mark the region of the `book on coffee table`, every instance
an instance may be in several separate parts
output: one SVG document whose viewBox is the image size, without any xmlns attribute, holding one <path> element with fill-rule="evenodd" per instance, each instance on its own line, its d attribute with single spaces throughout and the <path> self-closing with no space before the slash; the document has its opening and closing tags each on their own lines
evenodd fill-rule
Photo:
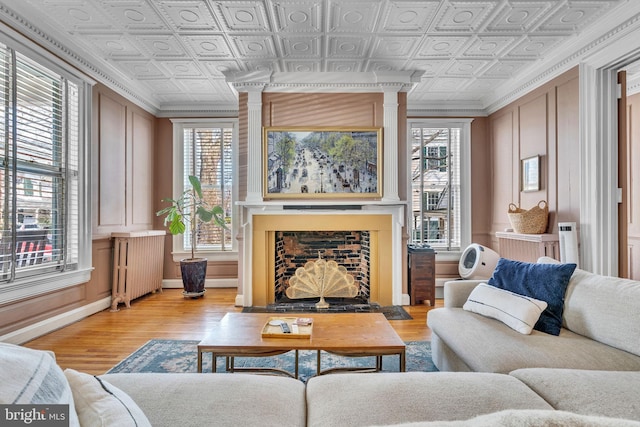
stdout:
<svg viewBox="0 0 640 427">
<path fill-rule="evenodd" d="M 262 337 L 269 338 L 310 338 L 312 333 L 313 325 L 313 320 L 310 318 L 286 317 L 270 317 L 267 321 L 262 330 Z"/>
</svg>

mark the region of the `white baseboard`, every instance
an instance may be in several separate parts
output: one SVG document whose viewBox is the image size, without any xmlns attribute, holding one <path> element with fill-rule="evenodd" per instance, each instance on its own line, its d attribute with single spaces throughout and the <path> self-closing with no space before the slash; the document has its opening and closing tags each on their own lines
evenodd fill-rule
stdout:
<svg viewBox="0 0 640 427">
<path fill-rule="evenodd" d="M 238 307 L 243 307 L 244 305 L 244 296 L 241 294 L 237 294 L 235 300 L 235 306 Z"/>
<path fill-rule="evenodd" d="M 404 294 L 404 293 L 402 294 L 401 305 L 406 306 L 410 305 L 411 303 L 410 297 L 409 294 Z"/>
<path fill-rule="evenodd" d="M 238 278 L 233 278 L 231 279 L 207 279 L 205 282 L 205 288 L 238 288 Z M 164 279 L 162 283 L 162 287 L 168 289 L 183 289 L 183 284 L 181 279 Z"/>
<path fill-rule="evenodd" d="M 93 303 L 77 308 L 26 327 L 6 334 L 0 337 L 0 342 L 6 342 L 14 344 L 22 344 L 29 341 L 63 327 L 101 311 L 111 306 L 111 297 L 109 296 Z"/>
</svg>

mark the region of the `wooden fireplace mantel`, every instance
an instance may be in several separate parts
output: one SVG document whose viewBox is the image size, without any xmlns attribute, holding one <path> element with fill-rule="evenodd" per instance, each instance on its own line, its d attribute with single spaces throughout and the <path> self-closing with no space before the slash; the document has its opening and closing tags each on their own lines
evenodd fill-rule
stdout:
<svg viewBox="0 0 640 427">
<path fill-rule="evenodd" d="M 257 205 L 250 207 L 245 204 L 246 219 L 243 223 L 245 242 L 244 248 L 243 287 L 242 306 L 265 306 L 274 302 L 275 288 L 275 231 L 347 231 L 362 230 L 371 232 L 370 277 L 370 301 L 383 305 L 402 305 L 404 297 L 402 293 L 402 273 L 403 269 L 402 230 L 404 222 L 404 205 L 392 204 L 380 206 L 379 202 L 375 205 L 366 205 L 359 209 L 352 209 L 341 207 L 317 208 L 319 207 L 285 209 L 282 203 L 278 205 Z"/>
</svg>

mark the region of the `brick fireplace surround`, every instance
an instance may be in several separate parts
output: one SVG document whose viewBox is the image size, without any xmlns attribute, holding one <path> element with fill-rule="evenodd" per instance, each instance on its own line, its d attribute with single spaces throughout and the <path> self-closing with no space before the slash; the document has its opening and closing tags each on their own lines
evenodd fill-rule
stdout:
<svg viewBox="0 0 640 427">
<path fill-rule="evenodd" d="M 275 241 L 275 303 L 289 304 L 302 302 L 304 299 L 292 299 L 287 296 L 286 290 L 291 285 L 290 281 L 299 269 L 305 267 L 307 263 L 311 262 L 315 264 L 316 260 L 333 261 L 345 268 L 346 272 L 353 277 L 360 293 L 355 297 L 338 297 L 330 292 L 323 295 L 327 297 L 337 297 L 344 304 L 367 304 L 369 300 L 369 294 L 370 282 L 369 278 L 370 240 L 370 233 L 366 230 L 324 231 L 277 231 Z"/>
<path fill-rule="evenodd" d="M 384 306 L 391 305 L 401 305 L 408 297 L 402 294 L 402 234 L 404 205 L 392 204 L 370 204 L 365 202 L 349 209 L 333 209 L 306 207 L 299 207 L 293 204 L 262 204 L 258 206 L 244 205 L 247 216 L 244 226 L 243 287 L 242 306 L 264 306 L 274 303 L 275 295 L 276 268 L 275 264 L 276 232 L 285 231 L 368 231 L 370 235 L 370 258 L 369 273 L 370 303 L 377 303 Z"/>
</svg>

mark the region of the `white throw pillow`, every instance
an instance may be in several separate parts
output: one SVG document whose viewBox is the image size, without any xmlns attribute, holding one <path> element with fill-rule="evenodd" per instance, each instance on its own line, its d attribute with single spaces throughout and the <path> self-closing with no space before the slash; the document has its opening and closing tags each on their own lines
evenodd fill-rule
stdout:
<svg viewBox="0 0 640 427">
<path fill-rule="evenodd" d="M 64 372 L 72 389 L 76 410 L 82 427 L 103 426 L 112 426 L 125 427 L 130 426 L 143 427 L 152 427 L 146 416 L 134 401 L 124 392 L 106 381 L 89 374 L 76 371 L 72 369 L 66 369 Z"/>
<path fill-rule="evenodd" d="M 0 343 L 0 404 L 41 405 L 49 405 L 53 404 L 68 405 L 68 425 L 72 427 L 80 426 L 74 407 L 72 392 L 63 372 L 56 362 L 53 352 L 32 349 L 17 345 L 6 343 Z M 26 412 L 29 407 L 22 407 Z"/>
<path fill-rule="evenodd" d="M 533 298 L 521 295 L 483 283 L 481 283 L 473 289 L 462 309 L 469 311 L 498 320 L 515 330 L 523 334 L 530 334 L 541 314 L 547 308 L 547 303 Z"/>
</svg>

